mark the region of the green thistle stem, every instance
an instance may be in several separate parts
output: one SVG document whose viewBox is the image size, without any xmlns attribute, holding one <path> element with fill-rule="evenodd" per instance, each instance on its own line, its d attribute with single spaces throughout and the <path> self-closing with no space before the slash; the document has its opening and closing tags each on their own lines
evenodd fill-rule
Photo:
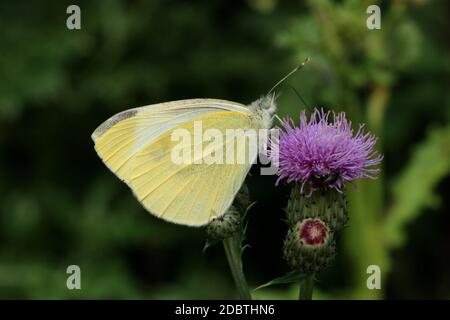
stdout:
<svg viewBox="0 0 450 320">
<path fill-rule="evenodd" d="M 242 262 L 241 257 L 241 243 L 240 236 L 237 232 L 234 235 L 223 240 L 223 245 L 233 278 L 241 300 L 250 300 L 252 299 L 245 276 L 243 270 Z"/>
<path fill-rule="evenodd" d="M 310 275 L 302 281 L 300 285 L 299 296 L 299 300 L 312 300 L 313 291 L 314 285 L 314 274 Z"/>
</svg>

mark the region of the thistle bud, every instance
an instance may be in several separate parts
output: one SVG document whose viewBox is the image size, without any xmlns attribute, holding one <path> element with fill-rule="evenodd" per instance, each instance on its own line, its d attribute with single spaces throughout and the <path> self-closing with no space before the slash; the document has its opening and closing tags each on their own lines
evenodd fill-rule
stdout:
<svg viewBox="0 0 450 320">
<path fill-rule="evenodd" d="M 332 232 L 327 224 L 323 220 L 316 218 L 308 218 L 298 222 L 289 230 L 284 243 L 284 256 L 290 267 L 301 272 L 310 274 L 319 272 L 325 268 L 333 261 L 335 254 L 335 245 Z"/>
<path fill-rule="evenodd" d="M 241 222 L 241 217 L 239 211 L 232 205 L 229 210 L 222 216 L 214 219 L 208 224 L 206 228 L 208 240 L 213 241 L 220 241 L 230 237 L 239 229 Z"/>
</svg>

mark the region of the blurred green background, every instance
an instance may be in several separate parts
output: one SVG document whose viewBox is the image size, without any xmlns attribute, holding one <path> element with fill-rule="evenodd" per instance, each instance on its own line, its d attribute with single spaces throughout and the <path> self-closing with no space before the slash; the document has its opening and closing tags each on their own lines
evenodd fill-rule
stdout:
<svg viewBox="0 0 450 320">
<path fill-rule="evenodd" d="M 381 138 L 377 147 L 385 156 L 381 178 L 348 189 L 350 205 L 350 225 L 338 240 L 338 258 L 332 267 L 319 276 L 315 299 L 450 298 L 450 18 L 449 1 L 330 1 L 326 0 L 302 1 L 252 0 L 242 1 L 97 1 L 1 1 L 0 11 L 0 298 L 117 298 L 162 299 L 235 298 L 236 294 L 222 248 L 217 246 L 202 254 L 205 237 L 204 230 L 170 224 L 154 218 L 143 209 L 126 186 L 105 167 L 95 153 L 90 135 L 98 125 L 112 115 L 127 108 L 171 100 L 199 97 L 220 98 L 249 103 L 263 94 L 286 73 L 306 57 L 311 57 L 311 63 L 288 81 L 310 105 L 345 111 L 354 123 L 363 122 Z M 255 167 L 248 181 L 251 196 L 258 204 L 250 211 L 247 241 L 252 247 L 244 253 L 244 266 L 250 286 L 254 287 L 286 272 L 288 268 L 280 256 L 286 227 L 282 220 L 289 190 L 287 186 L 274 187 L 275 177 L 258 175 Z M 304 106 L 288 86 L 284 86 L 279 101 L 279 115 L 297 117 Z M 289 299 L 297 297 L 297 287 L 288 285 L 263 289 L 255 293 L 256 298 Z M 382 17 L 382 30 L 368 30 L 366 7 L 371 4 L 380 4 Z M 71 3 L 81 6 L 81 30 L 66 29 L 66 9 Z M 374 263 L 382 269 L 382 290 L 368 290 L 366 268 Z M 80 265 L 82 290 L 68 290 L 66 268 L 72 264 Z"/>
</svg>

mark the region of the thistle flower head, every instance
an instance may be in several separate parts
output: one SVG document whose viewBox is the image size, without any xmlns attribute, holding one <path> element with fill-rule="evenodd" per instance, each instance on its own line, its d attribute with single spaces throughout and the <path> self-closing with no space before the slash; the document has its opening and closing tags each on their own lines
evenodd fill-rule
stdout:
<svg viewBox="0 0 450 320">
<path fill-rule="evenodd" d="M 292 119 L 286 118 L 281 129 L 278 145 L 271 143 L 279 150 L 272 150 L 272 153 L 278 151 L 278 178 L 277 183 L 284 180 L 301 184 L 302 192 L 305 185 L 310 188 L 309 194 L 318 189 L 329 189 L 333 188 L 341 192 L 346 182 L 350 182 L 360 178 L 373 178 L 379 173 L 379 169 L 373 167 L 381 162 L 382 157 L 374 148 L 376 141 L 375 135 L 364 131 L 364 125 L 360 125 L 358 130 L 355 134 L 351 127 L 351 123 L 347 120 L 344 112 L 337 114 L 315 109 L 308 122 L 305 112 L 300 113 L 300 126 L 295 126 Z"/>
</svg>

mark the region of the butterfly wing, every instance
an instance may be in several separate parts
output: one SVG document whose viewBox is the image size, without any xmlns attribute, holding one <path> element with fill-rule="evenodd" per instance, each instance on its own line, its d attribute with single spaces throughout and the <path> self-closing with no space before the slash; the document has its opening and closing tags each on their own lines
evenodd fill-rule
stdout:
<svg viewBox="0 0 450 320">
<path fill-rule="evenodd" d="M 240 104 L 228 101 L 216 99 L 189 99 L 146 106 L 127 110 L 119 113 L 107 120 L 96 129 L 92 135 L 96 150 L 98 154 L 104 162 L 120 179 L 125 180 L 130 173 L 130 163 L 133 156 L 137 153 L 147 144 L 163 133 L 174 128 L 183 123 L 203 115 L 219 111 L 227 111 L 248 112 L 247 108 Z"/>
<path fill-rule="evenodd" d="M 116 115 L 99 127 L 93 135 L 97 152 L 107 166 L 129 185 L 138 199 L 149 212 L 168 221 L 181 224 L 198 226 L 206 224 L 213 218 L 224 214 L 231 204 L 257 155 L 257 151 L 249 147 L 250 141 L 247 136 L 242 139 L 226 139 L 226 129 L 249 129 L 252 125 L 250 114 L 245 106 L 231 102 L 213 99 L 195 99 L 134 109 Z M 201 123 L 203 132 L 212 129 L 222 134 L 223 139 L 211 139 L 214 141 L 195 141 L 194 132 L 195 123 Z M 183 130 L 190 138 L 190 143 L 180 149 L 180 142 L 173 139 L 174 130 Z M 188 153 L 190 161 L 179 163 L 174 161 L 172 151 L 177 148 Z M 222 163 L 204 161 L 204 156 L 219 153 L 224 155 Z M 226 151 L 233 149 L 231 161 L 226 161 Z M 208 151 L 199 154 L 195 152 L 196 148 Z M 236 161 L 244 157 L 246 161 Z"/>
</svg>

